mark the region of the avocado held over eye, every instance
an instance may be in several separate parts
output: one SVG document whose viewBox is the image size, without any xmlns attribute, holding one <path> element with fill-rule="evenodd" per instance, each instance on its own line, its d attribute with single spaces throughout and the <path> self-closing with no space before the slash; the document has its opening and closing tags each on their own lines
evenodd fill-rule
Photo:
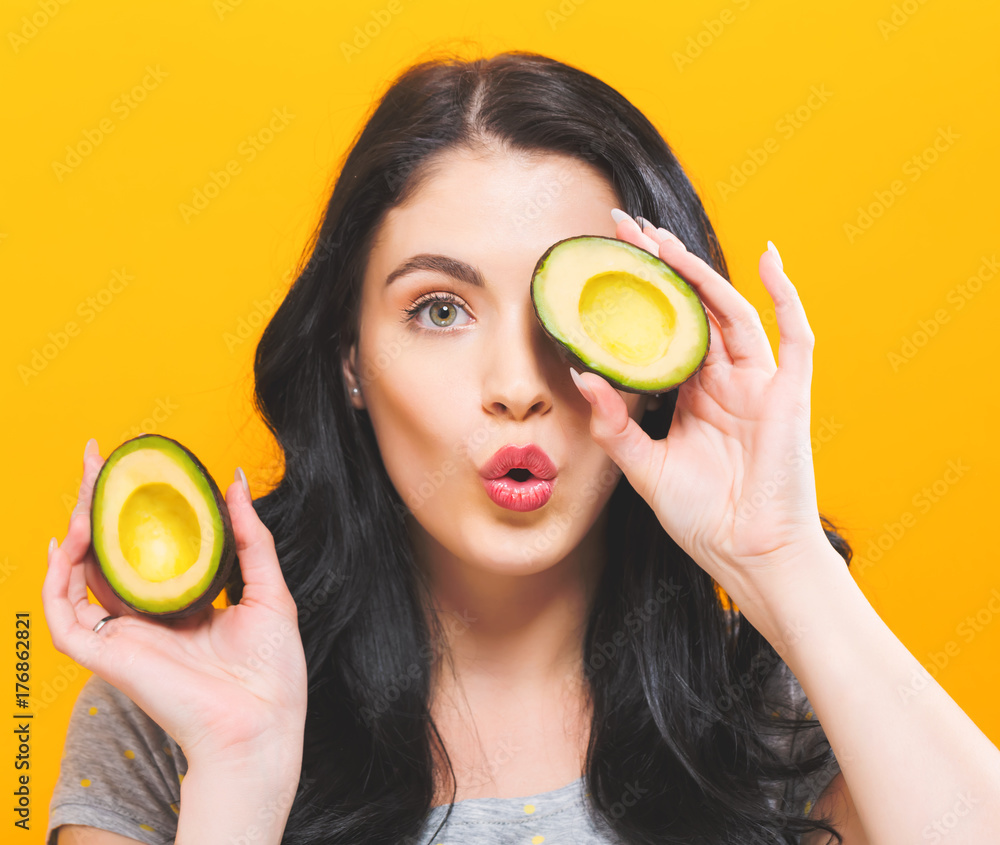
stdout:
<svg viewBox="0 0 1000 845">
<path fill-rule="evenodd" d="M 95 556 L 108 585 L 123 602 L 141 614 L 167 619 L 187 616 L 211 604 L 226 584 L 236 558 L 236 544 L 230 516 L 221 491 L 198 458 L 178 442 L 165 436 L 145 434 L 124 442 L 108 456 L 95 482 L 91 510 L 91 538 Z"/>
<path fill-rule="evenodd" d="M 601 236 L 576 236 L 553 243 L 537 262 L 531 279 L 531 299 L 536 316 L 547 335 L 555 341 L 564 359 L 577 369 L 596 372 L 621 391 L 643 394 L 661 394 L 678 386 L 701 369 L 710 346 L 710 331 L 706 309 L 694 289 L 658 256 L 622 240 Z"/>
</svg>

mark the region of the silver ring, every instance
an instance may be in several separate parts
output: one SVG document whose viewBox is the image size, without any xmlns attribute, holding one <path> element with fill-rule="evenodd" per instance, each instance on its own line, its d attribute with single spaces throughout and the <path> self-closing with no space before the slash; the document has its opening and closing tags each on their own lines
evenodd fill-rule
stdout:
<svg viewBox="0 0 1000 845">
<path fill-rule="evenodd" d="M 117 617 L 112 616 L 107 616 L 102 619 L 94 626 L 93 630 L 96 634 L 109 620 L 111 620 Z"/>
</svg>

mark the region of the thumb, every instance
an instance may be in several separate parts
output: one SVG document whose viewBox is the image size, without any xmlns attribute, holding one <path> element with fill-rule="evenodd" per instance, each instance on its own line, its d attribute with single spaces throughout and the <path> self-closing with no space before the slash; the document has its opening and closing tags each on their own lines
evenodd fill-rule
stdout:
<svg viewBox="0 0 1000 845">
<path fill-rule="evenodd" d="M 228 488 L 225 496 L 235 536 L 236 551 L 244 585 L 240 604 L 260 604 L 287 614 L 289 603 L 294 609 L 294 603 L 283 577 L 271 533 L 259 518 L 254 507 L 241 469 L 236 469 L 236 479 Z"/>
<path fill-rule="evenodd" d="M 592 413 L 590 424 L 590 431 L 593 438 L 622 470 L 637 493 L 649 502 L 653 492 L 658 471 L 655 442 L 629 414 L 627 406 L 617 390 L 598 374 L 590 372 L 580 373 L 571 367 L 571 375 L 581 392 L 591 405 Z"/>
</svg>

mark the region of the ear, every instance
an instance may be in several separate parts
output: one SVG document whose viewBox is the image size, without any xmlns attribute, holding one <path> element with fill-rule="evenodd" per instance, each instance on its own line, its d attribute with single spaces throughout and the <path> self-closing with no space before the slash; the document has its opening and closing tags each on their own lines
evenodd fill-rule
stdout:
<svg viewBox="0 0 1000 845">
<path fill-rule="evenodd" d="M 344 378 L 348 393 L 348 399 L 355 409 L 361 410 L 365 408 L 363 395 L 360 391 L 361 386 L 356 374 L 356 343 L 350 347 L 349 360 L 342 360 L 342 366 Z M 354 388 L 358 388 L 359 392 L 355 395 Z"/>
</svg>

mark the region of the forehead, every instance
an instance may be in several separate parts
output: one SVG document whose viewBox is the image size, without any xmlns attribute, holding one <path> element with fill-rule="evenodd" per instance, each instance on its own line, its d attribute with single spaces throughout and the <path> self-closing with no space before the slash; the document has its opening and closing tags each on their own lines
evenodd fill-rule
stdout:
<svg viewBox="0 0 1000 845">
<path fill-rule="evenodd" d="M 479 146 L 472 148 L 462 146 L 447 149 L 425 160 L 419 168 L 417 187 L 399 208 L 424 202 L 440 202 L 446 193 L 460 185 L 466 193 L 471 192 L 481 196 L 503 196 L 537 190 L 540 184 L 555 196 L 574 185 L 581 190 L 602 191 L 613 197 L 615 193 L 605 175 L 592 164 L 570 155 L 546 150 L 518 150 Z M 455 199 L 461 202 L 461 194 Z"/>
<path fill-rule="evenodd" d="M 565 237 L 586 234 L 613 234 L 615 227 L 608 210 L 620 202 L 608 178 L 591 163 L 566 155 L 547 152 L 514 152 L 458 148 L 445 151 L 428 162 L 416 188 L 405 202 L 388 210 L 373 241 L 369 270 L 382 277 L 400 260 L 419 252 L 447 253 L 471 262 L 494 260 L 496 268 L 533 262 L 552 244 Z"/>
</svg>

